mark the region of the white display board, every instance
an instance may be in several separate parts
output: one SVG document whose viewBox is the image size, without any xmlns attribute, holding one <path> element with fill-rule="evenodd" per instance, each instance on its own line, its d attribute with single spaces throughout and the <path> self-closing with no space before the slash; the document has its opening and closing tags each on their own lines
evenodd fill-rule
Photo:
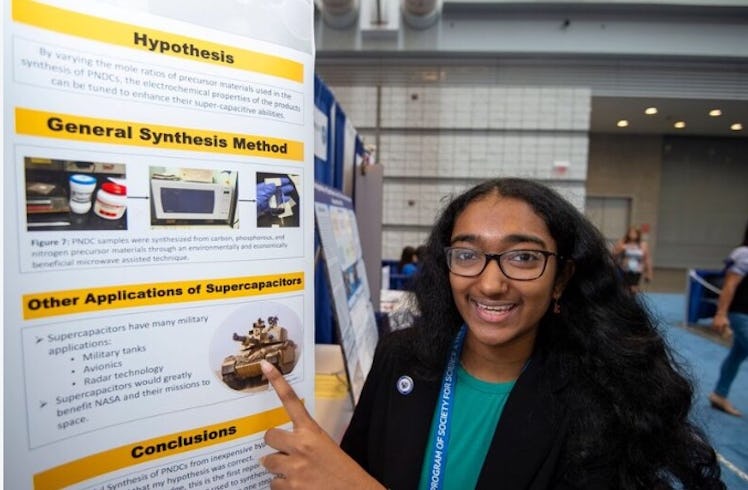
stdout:
<svg viewBox="0 0 748 490">
<path fill-rule="evenodd" d="M 320 184 L 315 184 L 315 211 L 317 228 L 324 253 L 325 264 L 330 286 L 333 306 L 354 405 L 358 400 L 363 384 L 372 364 L 374 352 L 378 341 L 378 332 L 360 243 L 356 218 L 351 199 L 340 192 Z"/>
<path fill-rule="evenodd" d="M 284 409 L 257 369 L 260 357 L 277 364 L 312 411 L 314 396 L 313 44 L 309 35 L 300 51 L 298 36 L 284 44 L 148 12 L 100 2 L 5 0 L 3 32 L 4 356 L 4 488 L 171 489 L 230 489 L 267 488 L 271 477 L 257 461 L 268 451 L 262 439 L 265 429 L 289 423 Z M 314 20 L 312 1 L 280 2 L 245 19 L 246 27 L 279 23 L 285 18 L 302 19 L 309 34 Z"/>
</svg>

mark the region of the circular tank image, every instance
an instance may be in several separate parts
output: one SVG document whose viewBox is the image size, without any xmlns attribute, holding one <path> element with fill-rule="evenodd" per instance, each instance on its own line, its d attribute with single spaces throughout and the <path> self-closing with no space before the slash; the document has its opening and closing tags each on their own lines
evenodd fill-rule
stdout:
<svg viewBox="0 0 748 490">
<path fill-rule="evenodd" d="M 272 364 L 284 375 L 291 373 L 298 361 L 300 348 L 294 338 L 301 338 L 298 317 L 289 307 L 278 303 L 264 303 L 260 306 L 242 308 L 242 314 L 232 314 L 218 331 L 213 343 L 221 347 L 213 350 L 214 363 L 220 363 L 219 370 L 220 379 L 233 390 L 242 390 L 255 387 L 265 386 L 268 382 L 260 369 L 260 362 L 264 360 Z M 222 359 L 217 351 L 224 354 Z"/>
</svg>

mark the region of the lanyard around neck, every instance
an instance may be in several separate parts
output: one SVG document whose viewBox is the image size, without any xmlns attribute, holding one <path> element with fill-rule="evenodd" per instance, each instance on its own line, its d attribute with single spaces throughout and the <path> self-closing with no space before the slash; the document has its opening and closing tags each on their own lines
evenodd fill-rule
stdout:
<svg viewBox="0 0 748 490">
<path fill-rule="evenodd" d="M 429 490 L 441 490 L 443 485 L 443 475 L 446 465 L 451 423 L 451 419 L 456 379 L 456 370 L 466 333 L 467 327 L 463 323 L 452 344 L 448 360 L 444 373 L 438 403 L 438 420 L 433 424 L 433 440 L 429 452 L 429 477 L 428 486 Z"/>
</svg>

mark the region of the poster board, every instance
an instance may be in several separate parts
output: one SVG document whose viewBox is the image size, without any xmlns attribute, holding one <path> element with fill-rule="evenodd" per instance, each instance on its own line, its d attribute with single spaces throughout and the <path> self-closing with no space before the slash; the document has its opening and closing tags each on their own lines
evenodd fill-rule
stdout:
<svg viewBox="0 0 748 490">
<path fill-rule="evenodd" d="M 288 424 L 288 417 L 256 368 L 258 356 L 277 364 L 312 412 L 314 397 L 313 201 L 313 90 L 312 1 L 288 2 L 250 20 L 259 24 L 302 18 L 308 35 L 304 50 L 101 2 L 11 0 L 3 3 L 4 376 L 4 485 L 11 489 L 267 488 L 271 477 L 257 461 L 269 451 L 262 440 L 265 429 Z"/>
<path fill-rule="evenodd" d="M 317 183 L 315 187 L 315 208 L 316 224 L 324 254 L 325 266 L 328 276 L 336 321 L 354 406 L 357 402 L 366 377 L 371 367 L 378 338 L 378 332 L 360 243 L 356 218 L 351 199 L 339 191 Z"/>
</svg>

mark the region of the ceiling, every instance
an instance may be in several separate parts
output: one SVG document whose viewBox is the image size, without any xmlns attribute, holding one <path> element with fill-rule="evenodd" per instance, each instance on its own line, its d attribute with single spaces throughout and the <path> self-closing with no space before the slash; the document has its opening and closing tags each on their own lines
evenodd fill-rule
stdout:
<svg viewBox="0 0 748 490">
<path fill-rule="evenodd" d="M 748 0 L 445 0 L 436 3 L 419 0 L 315 0 L 321 7 L 332 5 L 361 5 L 362 16 L 371 3 L 444 6 L 433 28 L 416 29 L 399 22 L 377 38 L 364 21 L 345 29 L 331 29 L 321 20 L 316 25 L 317 63 L 331 85 L 363 83 L 402 84 L 419 83 L 531 85 L 589 87 L 592 94 L 590 129 L 594 133 L 653 134 L 745 138 L 748 134 Z M 658 113 L 652 116 L 643 114 L 646 107 L 657 107 Z M 716 107 L 722 111 L 721 117 L 709 117 L 708 112 Z M 624 129 L 615 125 L 621 118 L 630 122 Z M 742 123 L 740 132 L 729 129 L 732 123 Z M 673 128 L 675 121 L 685 121 L 684 129 Z M 439 80 L 424 78 L 437 72 Z"/>
<path fill-rule="evenodd" d="M 592 100 L 590 127 L 592 132 L 599 132 L 621 134 L 652 134 L 727 137 L 748 137 L 748 101 L 692 99 L 610 97 L 594 96 Z M 644 110 L 649 107 L 656 107 L 659 112 L 654 115 L 645 115 Z M 718 117 L 712 117 L 708 114 L 711 109 L 720 109 L 723 114 Z M 737 122 L 743 125 L 742 131 L 732 131 L 730 125 Z M 622 119 L 628 120 L 629 126 L 624 128 L 617 127 L 616 123 Z M 686 127 L 678 130 L 672 126 L 677 121 L 685 121 Z"/>
</svg>

